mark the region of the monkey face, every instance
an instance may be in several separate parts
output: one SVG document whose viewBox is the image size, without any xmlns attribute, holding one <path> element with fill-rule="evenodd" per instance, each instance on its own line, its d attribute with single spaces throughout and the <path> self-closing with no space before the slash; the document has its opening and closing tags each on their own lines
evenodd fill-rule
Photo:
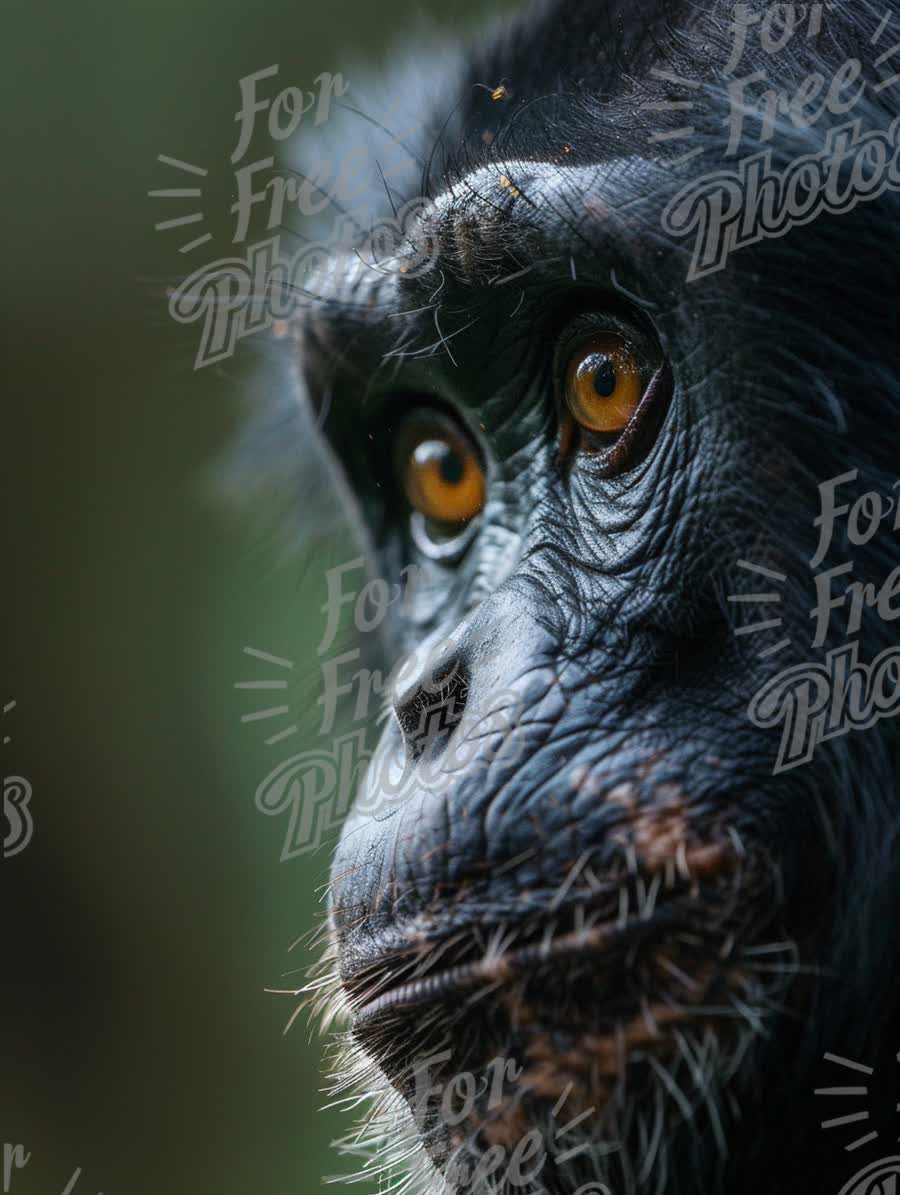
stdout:
<svg viewBox="0 0 900 1195">
<path fill-rule="evenodd" d="M 394 626 L 390 711 L 334 860 L 330 925 L 352 1038 L 413 1113 L 413 1132 L 449 1190 L 574 1192 L 595 1181 L 619 1190 L 780 1190 L 786 1108 L 793 1132 L 807 1132 L 817 1113 L 765 1084 L 770 1058 L 786 1058 L 804 1076 L 825 1049 L 861 1049 L 863 1007 L 887 1029 L 897 1004 L 869 960 L 894 939 L 866 894 L 895 870 L 876 846 L 893 822 L 895 731 L 887 721 L 819 745 L 799 767 L 777 768 L 778 734 L 747 714 L 756 694 L 808 649 L 821 484 L 855 467 L 887 490 L 892 448 L 878 425 L 897 409 L 897 385 L 887 367 L 892 333 L 883 300 L 885 207 L 870 203 L 747 243 L 725 265 L 690 281 L 691 247 L 671 233 L 686 177 L 652 147 L 651 111 L 674 102 L 663 76 L 673 11 L 653 11 L 652 29 L 618 28 L 615 54 L 598 54 L 597 31 L 607 19 L 581 4 L 571 18 L 592 45 L 541 56 L 547 14 L 518 28 L 515 102 L 495 130 L 494 96 L 461 80 L 419 210 L 395 259 L 384 267 L 349 253 L 324 272 L 298 336 L 302 373 L 381 576 L 415 580 Z M 852 554 L 860 575 L 881 576 L 898 551 L 887 525 Z M 769 143 L 770 165 L 828 140 L 824 124 Z M 682 75 L 701 71 L 696 14 L 684 14 Z M 890 626 L 878 619 L 856 629 L 866 660 L 890 643 Z M 695 135 L 712 139 L 728 97 L 711 89 Z M 509 74 L 506 41 L 473 67 L 484 80 Z M 808 44 L 784 65 L 795 84 L 824 47 Z M 822 629 L 822 650 L 844 644 L 848 628 L 837 617 Z M 836 32 L 842 62 L 862 34 L 850 22 Z M 844 559 L 834 537 L 819 566 Z"/>
</svg>

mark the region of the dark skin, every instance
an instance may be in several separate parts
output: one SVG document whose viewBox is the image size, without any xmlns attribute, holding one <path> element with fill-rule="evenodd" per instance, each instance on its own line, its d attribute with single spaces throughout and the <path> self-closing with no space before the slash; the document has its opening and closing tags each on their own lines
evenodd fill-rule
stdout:
<svg viewBox="0 0 900 1195">
<path fill-rule="evenodd" d="M 897 467 L 892 194 L 739 250 L 721 271 L 686 284 L 690 245 L 663 232 L 661 211 L 690 176 L 647 138 L 678 121 L 644 105 L 682 99 L 653 70 L 698 78 L 730 54 L 729 7 L 649 4 L 642 13 L 583 3 L 534 13 L 480 53 L 460 78 L 435 76 L 440 101 L 410 152 L 409 198 L 421 188 L 435 205 L 417 231 L 434 252 L 423 270 L 377 270 L 349 256 L 346 273 L 324 280 L 298 334 L 303 382 L 350 484 L 376 573 L 393 581 L 415 564 L 416 590 L 393 625 L 386 664 L 416 653 L 391 692 L 393 712 L 334 860 L 330 921 L 343 1001 L 355 1018 L 350 1035 L 405 1099 L 415 1099 L 414 1065 L 443 1048 L 450 1054 L 429 1072 L 436 1089 L 508 1057 L 518 1072 L 497 1102 L 481 1096 L 460 1126 L 432 1107 L 417 1125 L 426 1153 L 455 1189 L 577 1192 L 594 1180 L 618 1191 L 838 1191 L 860 1163 L 820 1129 L 826 1051 L 871 1065 L 871 1124 L 893 1141 L 890 1061 L 898 1047 L 894 840 L 897 733 L 890 719 L 820 746 L 805 766 L 773 775 L 779 734 L 750 723 L 747 704 L 770 677 L 810 654 L 811 569 L 821 482 L 858 467 L 859 488 L 890 491 Z M 767 62 L 748 45 L 746 62 L 793 92 L 813 69 L 829 74 L 865 48 L 882 14 L 863 5 Z M 452 1167 L 516 1145 L 536 1125 L 547 1153 L 536 1177 L 477 1185 Z M 821 568 L 852 558 L 855 578 L 881 580 L 897 562 L 899 539 L 886 527 L 859 549 L 837 535 Z M 735 632 L 773 613 L 727 598 L 771 587 L 740 569 L 744 559 L 786 576 L 771 640 Z M 782 164 L 822 146 L 831 116 L 810 130 L 784 129 L 766 146 Z M 714 88 L 690 116 L 698 142 L 713 147 L 729 107 Z M 890 623 L 867 617 L 857 638 L 867 662 L 896 639 Z M 573 1160 L 549 1148 L 555 1120 L 582 1115 Z M 842 617 L 834 618 L 822 651 L 847 641 Z M 798 645 L 792 656 L 759 653 L 784 635 Z M 887 127 L 888 108 L 861 108 L 870 127 Z M 401 792 L 385 790 L 388 770 L 407 768 Z M 760 147 L 748 121 L 740 158 Z M 697 175 L 716 167 L 715 151 L 696 164 Z"/>
</svg>

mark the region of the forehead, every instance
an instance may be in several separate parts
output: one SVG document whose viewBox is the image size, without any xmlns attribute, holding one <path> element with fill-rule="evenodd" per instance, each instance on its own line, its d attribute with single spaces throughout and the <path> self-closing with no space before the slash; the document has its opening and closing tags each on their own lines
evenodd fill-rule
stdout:
<svg viewBox="0 0 900 1195">
<path fill-rule="evenodd" d="M 551 333 L 545 322 L 553 306 L 622 303 L 659 312 L 675 306 L 683 289 L 686 248 L 665 235 L 660 216 L 674 187 L 667 173 L 651 161 L 631 156 L 583 167 L 553 161 L 501 160 L 454 181 L 398 228 L 394 252 L 379 257 L 370 245 L 338 252 L 325 260 L 306 284 L 312 297 L 304 315 L 307 369 L 315 373 L 367 379 L 365 386 L 380 385 L 403 370 L 409 377 L 453 373 L 477 366 L 487 382 L 492 362 L 508 373 L 507 350 L 523 357 Z"/>
</svg>

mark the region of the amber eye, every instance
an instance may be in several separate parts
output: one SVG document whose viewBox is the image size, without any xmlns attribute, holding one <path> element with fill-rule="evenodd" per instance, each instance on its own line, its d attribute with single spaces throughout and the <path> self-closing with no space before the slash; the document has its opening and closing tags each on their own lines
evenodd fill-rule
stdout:
<svg viewBox="0 0 900 1195">
<path fill-rule="evenodd" d="M 639 405 L 643 392 L 640 365 L 622 337 L 615 333 L 600 333 L 582 343 L 569 359 L 565 374 L 565 400 L 572 417 L 583 427 L 600 433 L 618 433 L 625 429 Z"/>
<path fill-rule="evenodd" d="M 485 476 L 474 451 L 460 434 L 456 433 L 449 421 L 437 417 L 429 423 L 419 419 L 403 438 L 401 466 L 403 486 L 410 505 L 431 523 L 449 531 L 459 530 L 481 511 L 485 498 Z"/>
</svg>

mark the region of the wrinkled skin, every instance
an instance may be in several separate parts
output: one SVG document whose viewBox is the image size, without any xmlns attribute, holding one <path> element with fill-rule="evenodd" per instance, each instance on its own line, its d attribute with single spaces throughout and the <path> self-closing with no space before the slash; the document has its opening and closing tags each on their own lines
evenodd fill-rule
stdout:
<svg viewBox="0 0 900 1195">
<path fill-rule="evenodd" d="M 433 1111 L 417 1125 L 426 1154 L 460 1191 L 450 1160 L 514 1144 L 531 1127 L 585 1113 L 576 1135 L 586 1151 L 570 1162 L 548 1157 L 537 1179 L 477 1188 L 572 1193 L 594 1180 L 615 1192 L 837 1192 L 866 1158 L 892 1153 L 897 997 L 896 722 L 889 719 L 819 746 L 808 764 L 773 775 L 780 730 L 756 727 L 746 713 L 752 697 L 778 671 L 847 641 L 846 611 L 835 611 L 825 645 L 810 648 L 814 572 L 852 558 L 853 577 L 880 583 L 900 558 L 890 519 L 868 544 L 850 548 L 839 528 L 826 559 L 813 570 L 820 483 L 858 467 L 844 498 L 892 487 L 900 440 L 895 362 L 895 193 L 734 252 L 724 269 L 688 284 L 689 243 L 663 232 L 660 213 L 681 185 L 720 164 L 727 104 L 719 86 L 705 89 L 689 119 L 710 154 L 685 167 L 671 162 L 686 146 L 649 143 L 649 134 L 686 120 L 641 106 L 685 97 L 652 70 L 713 81 L 730 53 L 730 6 L 562 4 L 528 13 L 466 63 L 435 62 L 419 140 L 406 136 L 411 171 L 404 199 L 424 191 L 435 203 L 423 226 L 438 256 L 428 269 L 403 274 L 362 267 L 354 258 L 324 282 L 298 333 L 301 380 L 349 487 L 375 572 L 393 582 L 410 563 L 419 569 L 414 593 L 394 623 L 385 665 L 418 651 L 393 692 L 393 710 L 335 856 L 331 900 L 333 946 L 357 1045 L 410 1100 L 415 1063 L 445 1047 L 451 1055 L 429 1074 L 436 1087 L 499 1056 L 514 1059 L 520 1075 L 490 1111 L 481 1102 L 460 1127 Z M 618 470 L 570 433 L 560 403 L 560 371 L 575 328 L 623 326 L 641 342 L 663 388 L 643 442 Z M 392 456 L 404 412 L 437 408 L 467 434 L 485 464 L 486 502 L 455 559 L 442 561 L 414 532 Z M 768 62 L 751 38 L 743 63 L 792 92 L 819 65 L 828 79 L 849 56 L 871 64 L 869 41 L 884 12 L 860 3 L 828 15 L 818 40 L 799 38 Z M 875 1066 L 868 1106 L 883 1143 L 853 1155 L 818 1126 L 826 1116 L 813 1088 L 854 1077 L 827 1073 L 826 1051 Z M 776 164 L 819 149 L 837 118 L 828 113 L 806 132 L 782 120 L 770 145 Z M 892 624 L 867 612 L 857 639 L 866 662 L 897 640 Z M 869 90 L 857 113 L 869 127 L 887 128 L 895 89 Z M 777 609 L 727 599 L 772 588 L 781 594 Z M 379 792 L 387 768 L 408 768 L 399 796 Z M 779 587 L 741 569 L 747 559 L 787 577 Z M 444 713 L 442 729 L 421 739 L 425 706 Z M 766 636 L 735 632 L 772 615 L 784 621 Z M 760 122 L 748 119 L 738 158 L 753 152 Z M 791 649 L 761 657 L 763 648 L 787 636 Z M 495 101 L 489 91 L 503 78 L 510 94 Z"/>
</svg>

